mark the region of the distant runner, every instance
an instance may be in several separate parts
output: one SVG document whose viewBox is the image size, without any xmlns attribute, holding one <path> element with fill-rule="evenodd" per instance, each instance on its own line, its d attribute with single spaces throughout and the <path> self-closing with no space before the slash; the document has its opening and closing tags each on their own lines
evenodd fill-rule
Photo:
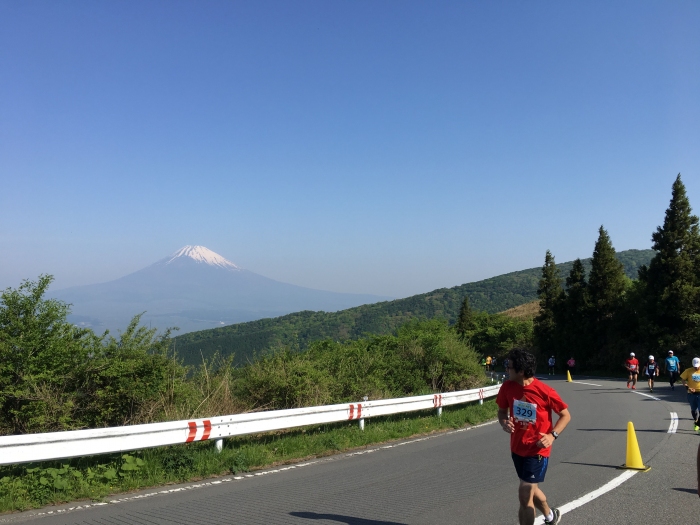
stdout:
<svg viewBox="0 0 700 525">
<path fill-rule="evenodd" d="M 700 358 L 695 357 L 692 361 L 693 367 L 685 370 L 680 376 L 680 378 L 687 390 L 687 398 L 690 405 L 692 415 L 694 422 L 694 429 L 696 432 L 700 430 Z"/>
<path fill-rule="evenodd" d="M 555 357 L 552 355 L 548 360 L 549 375 L 554 375 L 554 370 L 556 362 Z"/>
<path fill-rule="evenodd" d="M 627 388 L 630 388 L 630 384 L 633 390 L 636 389 L 636 386 L 639 368 L 639 363 L 635 356 L 635 352 L 631 352 L 629 358 L 625 361 L 623 365 L 628 371 L 628 375 Z"/>
<path fill-rule="evenodd" d="M 655 378 L 659 376 L 659 368 L 657 363 L 656 363 L 653 355 L 649 355 L 647 363 L 644 368 L 644 373 L 648 379 L 648 384 L 651 392 L 653 392 L 654 382 Z"/>
<path fill-rule="evenodd" d="M 669 379 L 670 385 L 672 390 L 676 390 L 674 384 L 678 379 L 680 371 L 680 363 L 678 359 L 674 354 L 672 350 L 668 350 L 668 356 L 665 360 L 665 373 L 669 374 Z"/>
<path fill-rule="evenodd" d="M 567 368 L 571 375 L 572 373 L 573 375 L 576 364 L 576 362 L 573 356 L 567 361 Z"/>
<path fill-rule="evenodd" d="M 490 371 L 491 369 L 492 360 L 491 356 L 487 356 L 486 359 L 486 371 Z"/>
<path fill-rule="evenodd" d="M 534 525 L 537 507 L 543 514 L 547 525 L 557 524 L 560 520 L 560 511 L 548 505 L 545 494 L 539 489 L 539 483 L 544 481 L 552 445 L 571 420 L 567 405 L 553 388 L 535 378 L 536 361 L 533 355 L 521 349 L 515 348 L 508 355 L 508 370 L 509 380 L 504 382 L 497 396 L 498 419 L 504 431 L 511 434 L 510 444 L 514 465 L 520 481 L 518 493 L 520 505 L 518 516 L 520 525 Z M 553 425 L 552 410 L 559 416 L 557 422 Z"/>
</svg>

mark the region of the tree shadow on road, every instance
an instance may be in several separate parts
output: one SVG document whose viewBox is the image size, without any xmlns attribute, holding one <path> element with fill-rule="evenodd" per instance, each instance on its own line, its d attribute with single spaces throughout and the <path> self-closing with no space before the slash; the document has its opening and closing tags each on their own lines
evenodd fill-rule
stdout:
<svg viewBox="0 0 700 525">
<path fill-rule="evenodd" d="M 380 521 L 355 517 L 335 514 L 322 514 L 311 512 L 291 512 L 290 515 L 296 517 L 313 520 L 324 520 L 335 521 L 349 525 L 406 525 L 398 522 Z"/>
</svg>

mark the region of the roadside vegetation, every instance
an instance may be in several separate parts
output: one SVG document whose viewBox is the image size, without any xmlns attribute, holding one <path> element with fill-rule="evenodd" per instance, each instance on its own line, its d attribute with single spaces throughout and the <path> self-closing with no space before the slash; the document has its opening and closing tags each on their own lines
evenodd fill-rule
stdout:
<svg viewBox="0 0 700 525">
<path fill-rule="evenodd" d="M 481 405 L 476 404 L 450 407 L 445 407 L 440 418 L 432 410 L 366 420 L 365 430 L 361 431 L 356 421 L 331 425 L 322 425 L 260 435 L 226 439 L 222 453 L 216 453 L 212 441 L 143 450 L 121 455 L 106 455 L 35 464 L 0 467 L 0 512 L 19 511 L 51 504 L 82 500 L 109 501 L 108 495 L 224 475 L 240 475 L 266 467 L 334 454 L 402 438 L 459 428 L 494 419 L 497 409 L 492 399 Z"/>
<path fill-rule="evenodd" d="M 0 434 L 6 435 L 106 427 L 354 401 L 459 390 L 482 386 L 487 380 L 479 361 L 480 356 L 468 339 L 443 320 L 407 322 L 392 335 L 373 336 L 342 342 L 327 340 L 314 343 L 304 351 L 287 347 L 274 348 L 246 366 L 233 366 L 231 357 L 206 359 L 198 366 L 186 366 L 173 354 L 169 331 L 161 335 L 140 325 L 137 315 L 127 329 L 116 337 L 76 327 L 67 321 L 69 306 L 44 296 L 52 277 L 42 275 L 38 281 L 24 281 L 18 289 L 6 289 L 0 296 Z M 108 494 L 162 484 L 242 471 L 307 457 L 315 456 L 491 419 L 495 413 L 493 403 L 446 409 L 441 419 L 432 412 L 367 420 L 364 433 L 355 422 L 228 439 L 222 454 L 217 454 L 211 442 L 36 464 L 0 467 L 0 510 L 10 511 L 83 498 L 101 498 Z"/>
</svg>

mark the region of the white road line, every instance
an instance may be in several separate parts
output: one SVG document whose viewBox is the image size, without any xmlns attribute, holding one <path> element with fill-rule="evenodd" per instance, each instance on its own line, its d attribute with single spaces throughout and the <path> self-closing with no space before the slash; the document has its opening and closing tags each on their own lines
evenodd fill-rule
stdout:
<svg viewBox="0 0 700 525">
<path fill-rule="evenodd" d="M 633 391 L 633 393 L 650 398 L 655 400 L 660 401 L 660 398 L 658 398 L 654 396 L 640 392 L 637 391 Z"/>
<path fill-rule="evenodd" d="M 579 381 L 572 381 L 573 383 L 594 386 L 602 387 L 603 385 L 596 384 L 592 383 L 590 383 Z"/>
<path fill-rule="evenodd" d="M 558 507 L 562 515 L 579 507 L 614 489 L 632 477 L 639 471 L 633 470 L 628 470 L 601 487 L 571 502 Z M 668 433 L 676 433 L 678 425 L 678 416 L 676 412 L 671 412 L 671 422 L 669 428 Z M 535 525 L 544 525 L 544 516 L 540 516 L 535 520 Z M 653 399 L 660 400 L 649 395 L 638 392 L 634 392 Z"/>
<path fill-rule="evenodd" d="M 558 507 L 562 515 L 579 507 L 614 489 L 626 481 L 639 472 L 635 470 L 628 470 L 601 487 L 567 504 Z M 535 525 L 544 525 L 544 516 L 540 516 L 535 520 Z"/>
<path fill-rule="evenodd" d="M 670 413 L 671 417 L 671 421 L 668 432 L 666 433 L 676 433 L 678 426 L 678 417 L 677 413 L 673 412 Z"/>
</svg>

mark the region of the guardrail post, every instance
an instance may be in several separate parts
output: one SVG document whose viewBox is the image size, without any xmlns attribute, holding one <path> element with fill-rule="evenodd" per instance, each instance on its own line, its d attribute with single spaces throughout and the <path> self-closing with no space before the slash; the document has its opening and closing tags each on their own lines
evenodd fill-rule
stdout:
<svg viewBox="0 0 700 525">
<path fill-rule="evenodd" d="M 215 448 L 218 454 L 222 452 L 223 444 L 223 439 L 220 438 L 215 440 Z"/>
<path fill-rule="evenodd" d="M 359 427 L 361 431 L 364 431 L 365 423 L 364 418 L 360 418 L 359 421 Z M 363 396 L 363 400 L 364 402 L 368 401 L 368 396 Z"/>
<path fill-rule="evenodd" d="M 433 397 L 433 406 L 436 408 L 438 417 L 441 417 L 442 413 L 442 395 L 440 394 L 434 394 Z"/>
</svg>

